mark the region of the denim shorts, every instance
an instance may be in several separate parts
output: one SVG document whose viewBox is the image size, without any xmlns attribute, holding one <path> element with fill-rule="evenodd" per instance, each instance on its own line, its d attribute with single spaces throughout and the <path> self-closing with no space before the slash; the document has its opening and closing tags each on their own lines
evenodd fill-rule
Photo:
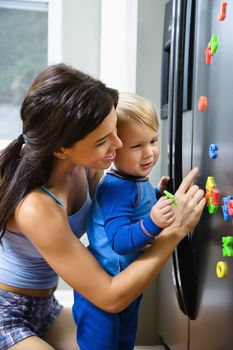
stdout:
<svg viewBox="0 0 233 350">
<path fill-rule="evenodd" d="M 44 298 L 25 296 L 0 290 L 0 349 L 5 350 L 26 338 L 32 336 L 41 336 L 51 325 L 61 311 L 62 307 L 53 295 Z"/>
</svg>

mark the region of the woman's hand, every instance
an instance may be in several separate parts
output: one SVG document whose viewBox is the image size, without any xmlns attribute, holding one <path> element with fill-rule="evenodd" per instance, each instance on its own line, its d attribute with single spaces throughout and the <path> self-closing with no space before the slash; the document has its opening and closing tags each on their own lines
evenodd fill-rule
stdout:
<svg viewBox="0 0 233 350">
<path fill-rule="evenodd" d="M 196 226 L 200 219 L 203 210 L 206 203 L 206 200 L 204 196 L 204 191 L 198 188 L 198 186 L 193 184 L 193 182 L 198 172 L 198 168 L 193 168 L 183 180 L 180 186 L 175 194 L 175 199 L 179 204 L 173 208 L 175 212 L 175 219 L 171 226 L 177 229 L 177 233 L 182 238 Z"/>
</svg>

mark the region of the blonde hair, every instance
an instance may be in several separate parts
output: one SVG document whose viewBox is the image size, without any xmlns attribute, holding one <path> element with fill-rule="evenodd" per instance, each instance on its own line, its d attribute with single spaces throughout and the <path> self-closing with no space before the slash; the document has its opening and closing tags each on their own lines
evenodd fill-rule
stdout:
<svg viewBox="0 0 233 350">
<path fill-rule="evenodd" d="M 118 102 L 116 109 L 118 121 L 117 122 L 118 125 L 123 123 L 129 120 L 129 119 L 133 119 L 149 127 L 154 130 L 158 130 L 159 124 L 158 117 L 155 109 L 151 102 L 144 98 L 136 94 L 129 92 L 120 92 Z"/>
</svg>

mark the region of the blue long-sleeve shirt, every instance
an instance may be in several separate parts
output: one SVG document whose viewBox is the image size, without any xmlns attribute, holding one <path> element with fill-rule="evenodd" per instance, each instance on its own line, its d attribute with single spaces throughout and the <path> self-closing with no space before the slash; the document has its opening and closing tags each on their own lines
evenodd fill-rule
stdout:
<svg viewBox="0 0 233 350">
<path fill-rule="evenodd" d="M 157 202 L 158 190 L 153 188 L 149 179 L 143 179 L 130 177 L 126 177 L 114 170 L 111 170 L 104 175 L 98 187 L 92 204 L 87 232 L 90 245 L 89 249 L 95 256 L 100 263 L 110 274 L 115 275 L 128 266 L 140 253 L 142 249 L 150 243 L 161 230 L 152 220 L 149 213 L 153 205 Z"/>
</svg>

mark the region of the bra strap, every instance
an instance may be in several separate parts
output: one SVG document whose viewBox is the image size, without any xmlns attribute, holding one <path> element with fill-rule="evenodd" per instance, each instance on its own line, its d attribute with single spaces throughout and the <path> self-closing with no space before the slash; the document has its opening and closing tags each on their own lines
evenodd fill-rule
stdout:
<svg viewBox="0 0 233 350">
<path fill-rule="evenodd" d="M 64 203 L 53 194 L 46 188 L 43 186 L 41 186 L 41 189 L 53 198 L 57 203 L 63 207 L 65 207 Z"/>
</svg>

